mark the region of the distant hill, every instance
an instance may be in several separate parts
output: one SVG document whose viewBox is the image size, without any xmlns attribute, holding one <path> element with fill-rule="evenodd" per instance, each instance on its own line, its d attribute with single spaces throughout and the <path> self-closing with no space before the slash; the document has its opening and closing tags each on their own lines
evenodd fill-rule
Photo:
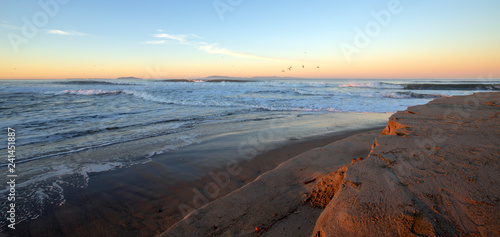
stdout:
<svg viewBox="0 0 500 237">
<path fill-rule="evenodd" d="M 141 79 L 143 78 L 131 77 L 119 77 L 116 79 Z"/>
</svg>

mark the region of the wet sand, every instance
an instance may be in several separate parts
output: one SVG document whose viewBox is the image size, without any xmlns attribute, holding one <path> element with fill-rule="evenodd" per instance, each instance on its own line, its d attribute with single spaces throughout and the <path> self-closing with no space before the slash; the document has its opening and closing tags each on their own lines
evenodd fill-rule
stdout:
<svg viewBox="0 0 500 237">
<path fill-rule="evenodd" d="M 315 221 L 321 213 L 322 209 L 314 208 L 303 203 L 306 193 L 310 191 L 315 182 L 327 174 L 334 171 L 339 167 L 349 164 L 355 160 L 366 156 L 369 152 L 374 139 L 381 133 L 383 129 L 377 129 L 371 131 L 349 134 L 339 139 L 333 139 L 330 143 L 314 144 L 313 148 L 306 151 L 281 164 L 274 169 L 264 173 L 252 182 L 224 197 L 212 202 L 189 215 L 166 232 L 161 236 L 203 236 L 250 236 L 263 234 L 269 236 L 308 236 L 313 230 Z"/>
</svg>

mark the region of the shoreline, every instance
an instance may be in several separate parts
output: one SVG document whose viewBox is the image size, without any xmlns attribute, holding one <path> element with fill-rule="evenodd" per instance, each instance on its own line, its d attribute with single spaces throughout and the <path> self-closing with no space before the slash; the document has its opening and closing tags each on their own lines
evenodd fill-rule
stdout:
<svg viewBox="0 0 500 237">
<path fill-rule="evenodd" d="M 183 217 L 179 208 L 180 204 L 189 204 L 195 194 L 193 187 L 203 191 L 204 186 L 208 183 L 214 183 L 214 179 L 210 175 L 186 177 L 176 177 L 172 170 L 182 168 L 179 163 L 175 161 L 176 156 L 170 156 L 165 161 L 153 161 L 148 163 L 101 173 L 90 173 L 88 187 L 83 190 L 78 187 L 64 186 L 64 194 L 66 201 L 64 205 L 47 208 L 41 216 L 33 220 L 24 221 L 16 225 L 16 234 L 22 236 L 30 236 L 35 233 L 39 236 L 60 236 L 65 235 L 82 236 L 87 235 L 93 231 L 97 234 L 116 235 L 150 236 L 160 234 Z M 337 132 L 298 139 L 293 138 L 249 160 L 240 160 L 237 164 L 242 171 L 237 176 L 231 176 L 230 182 L 222 187 L 216 197 L 212 201 L 224 196 L 236 190 L 252 181 L 261 174 L 273 169 L 289 159 L 301 153 L 319 146 L 323 146 L 340 139 L 375 129 L 381 130 L 382 126 L 369 128 Z M 219 173 L 222 169 L 211 168 L 210 172 Z M 9 229 L 3 233 L 12 233 Z"/>
<path fill-rule="evenodd" d="M 231 164 L 223 168 L 212 170 L 209 175 L 203 177 L 195 182 L 193 188 L 199 189 L 199 192 L 193 192 L 199 200 L 208 200 L 200 206 L 192 205 L 190 206 L 186 204 L 194 204 L 194 202 L 182 203 L 187 205 L 184 215 L 188 215 L 202 206 L 225 196 L 252 182 L 257 178 L 267 172 L 271 171 L 289 160 L 301 154 L 319 147 L 323 147 L 335 142 L 354 136 L 361 134 L 370 133 L 374 131 L 382 131 L 383 127 L 369 128 L 322 135 L 296 140 L 291 140 L 280 146 L 264 153 L 260 154 L 249 160 L 245 160 Z M 218 193 L 217 197 L 211 199 L 211 194 L 216 190 Z M 228 182 L 225 182 L 225 178 L 228 178 Z"/>
<path fill-rule="evenodd" d="M 203 236 L 234 235 L 243 236 L 274 236 L 279 235 L 310 236 L 342 236 L 346 235 L 363 236 L 394 235 L 475 235 L 490 236 L 499 234 L 500 178 L 498 174 L 500 153 L 499 122 L 500 93 L 477 93 L 470 96 L 457 96 L 438 99 L 424 105 L 414 106 L 392 115 L 384 131 L 375 135 L 371 141 L 364 140 L 369 154 L 360 158 L 350 160 L 338 155 L 340 150 L 350 146 L 343 143 L 361 134 L 321 147 L 310 150 L 283 163 L 276 168 L 261 175 L 254 181 L 226 196 L 204 206 L 174 225 L 160 236 L 198 235 Z M 312 197 L 323 196 L 326 191 L 329 196 L 324 209 L 314 208 L 305 203 Z M 336 157 L 338 163 L 332 164 L 332 157 Z"/>
</svg>

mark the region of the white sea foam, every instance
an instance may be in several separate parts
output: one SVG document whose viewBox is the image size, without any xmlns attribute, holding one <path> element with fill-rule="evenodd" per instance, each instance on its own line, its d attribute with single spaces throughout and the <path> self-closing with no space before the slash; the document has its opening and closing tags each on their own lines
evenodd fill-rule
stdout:
<svg viewBox="0 0 500 237">
<path fill-rule="evenodd" d="M 155 155 L 163 154 L 163 153 L 179 149 L 190 145 L 199 143 L 200 142 L 197 138 L 197 134 L 187 134 L 185 135 L 181 135 L 176 137 L 175 139 L 169 140 L 165 146 L 159 150 L 150 152 L 148 157 L 151 157 Z"/>
<path fill-rule="evenodd" d="M 25 173 L 32 172 L 40 173 L 24 181 L 20 180 L 16 182 L 16 191 L 25 198 L 18 200 L 19 208 L 16 210 L 19 222 L 29 219 L 34 219 L 41 215 L 46 205 L 56 205 L 60 206 L 66 203 L 64 192 L 64 188 L 69 186 L 79 188 L 87 188 L 89 180 L 89 174 L 103 172 L 132 165 L 133 163 L 128 164 L 121 162 L 106 162 L 102 163 L 72 164 L 64 164 L 53 166 L 49 168 L 42 168 L 38 172 L 35 167 L 31 167 L 30 171 L 26 170 Z M 0 194 L 4 195 L 9 190 L 2 190 Z"/>
<path fill-rule="evenodd" d="M 90 89 L 88 90 L 80 89 L 78 90 L 65 90 L 62 92 L 66 94 L 85 95 L 100 95 L 111 94 L 115 94 L 122 93 L 122 91 L 120 90 L 109 91 L 100 89 Z"/>
<path fill-rule="evenodd" d="M 371 88 L 378 87 L 379 85 L 379 83 L 369 82 L 362 82 L 358 83 L 352 82 L 350 83 L 342 84 L 337 87 L 343 88 L 348 87 L 365 88 Z"/>
<path fill-rule="evenodd" d="M 349 82 L 351 83 L 347 83 L 338 85 L 339 88 L 350 88 L 348 87 L 355 88 L 365 88 L 384 89 L 400 89 L 404 88 L 404 85 L 390 83 L 378 82 Z"/>
<path fill-rule="evenodd" d="M 425 94 L 410 92 L 383 92 L 385 93 L 381 93 L 382 97 L 387 98 L 400 99 L 419 98 L 436 98 L 445 97 L 445 95 L 435 94 Z"/>
<path fill-rule="evenodd" d="M 370 98 L 380 98 L 401 99 L 429 99 L 434 98 L 447 97 L 447 95 L 437 94 L 426 94 L 422 93 L 406 92 L 366 92 L 364 93 L 359 93 L 360 98 L 361 97 Z"/>
</svg>

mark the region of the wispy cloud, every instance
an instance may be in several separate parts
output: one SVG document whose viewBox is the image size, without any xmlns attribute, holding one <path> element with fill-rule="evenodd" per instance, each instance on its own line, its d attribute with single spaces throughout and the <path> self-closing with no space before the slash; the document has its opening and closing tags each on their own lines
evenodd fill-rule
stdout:
<svg viewBox="0 0 500 237">
<path fill-rule="evenodd" d="M 143 43 L 145 44 L 164 44 L 167 42 L 164 40 L 160 40 L 158 41 L 147 41 Z"/>
<path fill-rule="evenodd" d="M 200 38 L 200 37 L 194 34 L 187 34 L 189 35 L 181 34 L 170 34 L 162 33 L 160 34 L 154 34 L 153 37 L 157 38 L 161 38 L 165 39 L 172 40 L 175 42 L 182 43 L 187 43 L 188 39 L 195 39 Z M 163 42 L 166 43 L 167 43 L 167 41 Z"/>
<path fill-rule="evenodd" d="M 174 35 L 163 33 L 161 34 L 156 34 L 152 36 L 156 38 L 161 38 L 170 39 L 176 41 L 180 43 L 185 43 L 186 41 L 186 35 L 181 35 L 183 34 L 178 35 Z"/>
<path fill-rule="evenodd" d="M 86 36 L 87 34 L 75 31 L 66 31 L 58 30 L 52 29 L 54 30 L 47 30 L 46 33 L 49 34 L 57 35 L 70 36 Z"/>
<path fill-rule="evenodd" d="M 222 54 L 232 56 L 246 58 L 263 59 L 282 60 L 279 58 L 271 57 L 259 56 L 248 53 L 242 52 L 233 51 L 225 48 L 218 47 L 217 44 L 209 44 L 204 42 L 200 42 L 198 48 L 198 49 L 207 53 L 214 54 Z"/>
<path fill-rule="evenodd" d="M 156 38 L 161 38 L 165 40 L 151 41 L 142 42 L 145 44 L 161 44 L 174 43 L 191 45 L 201 51 L 212 54 L 221 54 L 230 56 L 246 58 L 262 59 L 283 60 L 279 58 L 260 56 L 254 55 L 249 53 L 241 52 L 234 51 L 229 49 L 218 46 L 218 44 L 214 43 L 209 43 L 196 40 L 202 38 L 194 34 L 172 34 L 160 33 L 162 34 L 157 34 L 151 35 Z M 156 31 L 161 32 L 161 29 Z"/>
</svg>

